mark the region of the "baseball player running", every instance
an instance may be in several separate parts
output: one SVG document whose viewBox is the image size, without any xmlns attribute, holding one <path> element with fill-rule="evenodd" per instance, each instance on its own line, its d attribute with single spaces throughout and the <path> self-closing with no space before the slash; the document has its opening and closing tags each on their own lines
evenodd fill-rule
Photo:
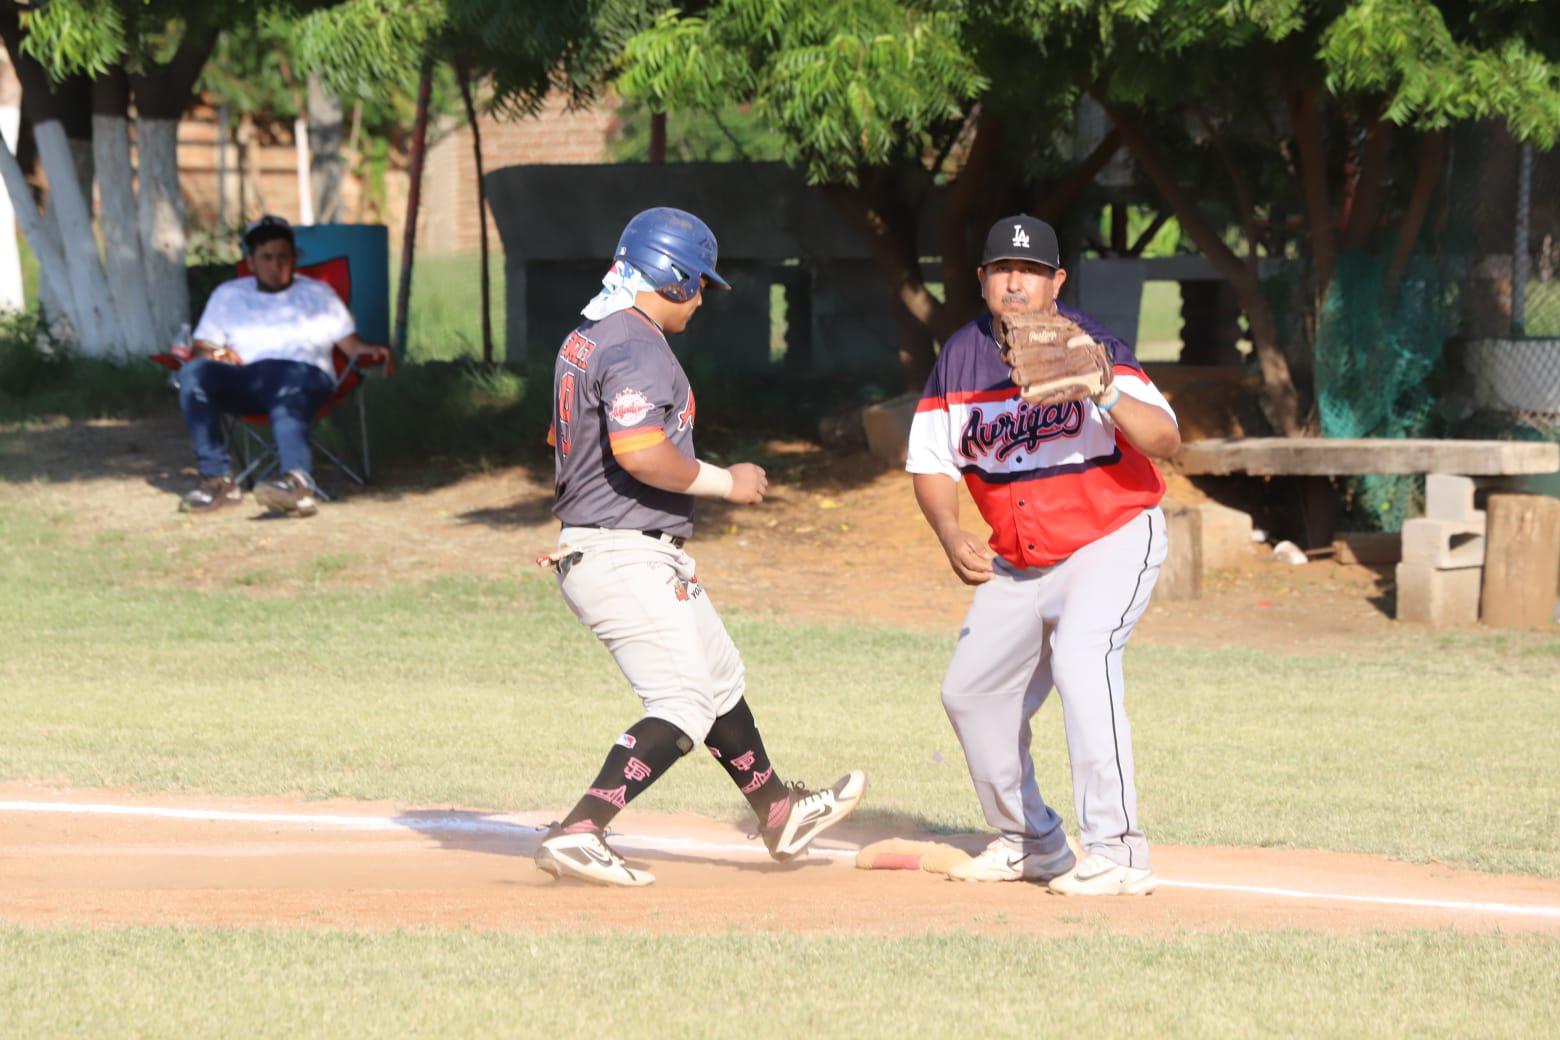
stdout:
<svg viewBox="0 0 1560 1040">
<path fill-rule="evenodd" d="M 976 589 L 940 693 L 962 748 L 987 821 L 1001 833 L 985 851 L 949 874 L 960 881 L 1047 881 L 1051 891 L 1069 895 L 1147 894 L 1157 885 L 1137 812 L 1131 739 L 1123 698 L 1122 649 L 1147 605 L 1166 552 L 1165 520 L 1158 506 L 1166 485 L 1150 460 L 1176 453 L 1180 440 L 1175 415 L 1126 345 L 1090 318 L 1055 301 L 1065 279 L 1054 229 L 1037 218 L 1019 215 L 996 222 L 988 235 L 977 275 L 989 312 L 951 335 L 938 357 L 913 420 L 907 463 L 918 502 L 958 578 Z M 1030 721 L 1054 686 L 1061 696 L 1083 861 L 1069 849 L 1058 814 L 1040 797 L 1030 753 Z M 962 478 L 993 534 L 987 545 L 960 526 L 957 482 Z M 1038 318 L 1068 330 L 1033 348 L 1020 329 Z M 1053 380 L 1070 359 L 1083 360 L 1076 373 Z"/>
<path fill-rule="evenodd" d="M 868 784 L 864 773 L 852 771 L 818 792 L 783 782 L 770 760 L 744 695 L 744 666 L 683 546 L 691 534 L 694 499 L 703 496 L 751 506 L 761 502 L 768 486 L 763 468 L 746 462 L 723 468 L 698 459 L 694 451 L 695 397 L 666 337 L 685 330 L 709 286 L 730 287 L 716 272 L 717 241 L 698 217 L 678 209 L 656 208 L 637 214 L 624 228 L 602 291 L 582 310 L 585 320 L 564 341 L 555 364 L 552 430 L 556 475 L 555 514 L 562 523 L 558 547 L 543 559 L 553 563 L 563 597 L 576 616 L 605 644 L 644 706 L 645 715 L 618 737 L 594 780 L 568 816 L 548 830 L 535 859 L 551 875 L 608 885 L 643 886 L 655 880 L 649 872 L 629 866 L 604 840 L 605 828 L 616 815 L 697 744 L 704 743 L 748 800 L 769 853 L 775 860 L 790 860 L 857 806 Z"/>
</svg>

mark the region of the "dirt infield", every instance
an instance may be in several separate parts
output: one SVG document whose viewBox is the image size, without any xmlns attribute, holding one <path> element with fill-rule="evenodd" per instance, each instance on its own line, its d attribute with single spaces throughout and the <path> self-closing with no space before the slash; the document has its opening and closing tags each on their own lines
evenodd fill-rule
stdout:
<svg viewBox="0 0 1560 1040">
<path fill-rule="evenodd" d="M 620 819 L 616 842 L 631 861 L 655 871 L 658 884 L 641 890 L 607 890 L 549 878 L 530 862 L 546 812 L 512 815 L 367 803 L 158 797 L 101 791 L 57 791 L 0 784 L 0 919 L 23 923 L 262 925 L 378 929 L 426 925 L 545 931 L 568 929 L 714 932 L 763 930 L 858 934 L 900 934 L 960 930 L 1041 935 L 1085 934 L 1099 929 L 1132 934 L 1297 928 L 1345 933 L 1421 928 L 1560 934 L 1560 882 L 1405 864 L 1378 857 L 1306 851 L 1155 846 L 1161 888 L 1149 898 L 1070 900 L 1025 884 L 961 884 L 922 872 L 854 870 L 852 849 L 884 835 L 843 826 L 797 865 L 775 865 L 738 829 L 707 819 L 627 811 Z M 976 848 L 981 838 L 951 839 Z"/>
</svg>

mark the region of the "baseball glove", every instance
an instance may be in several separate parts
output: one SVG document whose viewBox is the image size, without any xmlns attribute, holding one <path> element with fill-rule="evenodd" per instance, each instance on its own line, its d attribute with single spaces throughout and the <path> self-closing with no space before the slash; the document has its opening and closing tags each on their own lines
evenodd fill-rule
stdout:
<svg viewBox="0 0 1560 1040">
<path fill-rule="evenodd" d="M 1089 397 L 1099 400 L 1110 395 L 1113 373 L 1112 361 L 1105 347 L 1098 343 L 1074 322 L 1058 314 L 1021 313 L 1001 316 L 994 324 L 994 333 L 1004 361 L 1011 367 L 1013 380 L 1021 389 L 1021 397 L 1031 405 L 1059 404 Z"/>
</svg>

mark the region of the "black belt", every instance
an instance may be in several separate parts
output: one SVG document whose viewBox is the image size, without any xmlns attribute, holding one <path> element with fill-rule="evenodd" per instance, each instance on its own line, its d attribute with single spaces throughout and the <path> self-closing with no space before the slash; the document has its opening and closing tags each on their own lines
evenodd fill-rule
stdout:
<svg viewBox="0 0 1560 1040">
<path fill-rule="evenodd" d="M 686 536 L 677 536 L 665 531 L 657 529 L 639 530 L 639 534 L 671 544 L 674 548 L 682 549 L 686 541 Z M 571 523 L 564 526 L 609 530 L 630 530 L 632 529 L 609 528 L 603 525 L 589 524 L 577 524 Z"/>
</svg>

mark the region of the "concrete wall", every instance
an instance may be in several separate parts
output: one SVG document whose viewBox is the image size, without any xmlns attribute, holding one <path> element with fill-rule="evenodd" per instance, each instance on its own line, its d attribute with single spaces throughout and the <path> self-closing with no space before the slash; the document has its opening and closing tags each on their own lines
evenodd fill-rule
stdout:
<svg viewBox="0 0 1560 1040">
<path fill-rule="evenodd" d="M 792 328 L 786 342 L 812 372 L 897 381 L 897 346 L 888 296 L 871 263 L 868 248 L 820 192 L 783 164 L 700 164 L 525 166 L 497 170 L 487 176 L 489 202 L 505 254 L 507 303 L 506 358 L 512 363 L 549 357 L 576 321 L 579 309 L 597 291 L 622 227 L 637 211 L 661 204 L 697 212 L 714 229 L 720 244 L 719 268 L 735 291 L 708 294 L 699 318 L 674 344 L 680 355 L 756 372 L 770 367 L 771 299 L 782 285 Z M 936 226 L 930 213 L 920 222 L 923 228 Z"/>
</svg>

